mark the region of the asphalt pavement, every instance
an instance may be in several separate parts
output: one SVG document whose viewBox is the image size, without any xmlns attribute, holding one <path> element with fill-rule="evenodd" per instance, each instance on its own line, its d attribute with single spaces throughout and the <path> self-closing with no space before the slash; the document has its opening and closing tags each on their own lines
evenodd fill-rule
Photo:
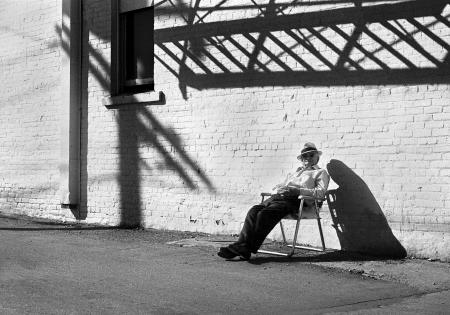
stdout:
<svg viewBox="0 0 450 315">
<path fill-rule="evenodd" d="M 233 260 L 227 261 L 215 255 L 218 247 L 233 239 L 229 236 L 215 236 L 198 233 L 146 230 L 127 230 L 96 226 L 61 224 L 18 217 L 13 218 L 0 215 L 1 254 L 0 259 L 0 314 L 348 314 L 448 314 L 450 309 L 450 269 L 448 263 L 413 259 L 386 260 L 335 251 L 320 253 L 301 252 L 291 259 L 258 254 L 249 261 Z"/>
</svg>

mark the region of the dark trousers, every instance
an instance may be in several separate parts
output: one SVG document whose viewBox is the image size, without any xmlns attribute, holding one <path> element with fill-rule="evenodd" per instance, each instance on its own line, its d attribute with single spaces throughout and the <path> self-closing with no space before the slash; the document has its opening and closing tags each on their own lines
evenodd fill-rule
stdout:
<svg viewBox="0 0 450 315">
<path fill-rule="evenodd" d="M 297 198 L 286 198 L 279 196 L 275 196 L 270 198 L 261 204 L 253 206 L 248 212 L 242 229 L 240 233 L 238 241 L 234 244 L 244 246 L 249 250 L 254 253 L 259 249 L 266 237 L 270 232 L 282 218 L 298 209 L 299 201 Z"/>
</svg>

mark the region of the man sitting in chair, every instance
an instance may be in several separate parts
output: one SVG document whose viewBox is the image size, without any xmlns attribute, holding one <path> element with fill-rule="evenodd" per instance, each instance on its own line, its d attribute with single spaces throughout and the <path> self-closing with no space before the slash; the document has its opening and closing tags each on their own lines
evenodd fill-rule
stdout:
<svg viewBox="0 0 450 315">
<path fill-rule="evenodd" d="M 258 205 L 253 206 L 248 212 L 237 242 L 233 243 L 226 247 L 221 247 L 217 255 L 228 260 L 238 256 L 244 260 L 250 259 L 252 253 L 256 253 L 269 233 L 283 217 L 298 210 L 300 204 L 299 195 L 308 196 L 316 198 L 323 199 L 327 190 L 330 178 L 326 170 L 317 166 L 321 153 L 312 142 L 307 142 L 297 158 L 302 162 L 302 166 L 299 167 L 294 174 L 289 174 L 284 181 L 273 188 L 273 194 L 270 198 Z M 304 205 L 308 206 L 306 200 Z"/>
</svg>

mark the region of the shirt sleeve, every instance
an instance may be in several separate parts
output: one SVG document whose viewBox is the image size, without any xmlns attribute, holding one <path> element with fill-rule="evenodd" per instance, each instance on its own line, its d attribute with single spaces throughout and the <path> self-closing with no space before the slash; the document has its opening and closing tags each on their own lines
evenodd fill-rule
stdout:
<svg viewBox="0 0 450 315">
<path fill-rule="evenodd" d="M 311 196 L 315 198 L 319 198 L 321 199 L 325 198 L 326 191 L 327 191 L 330 180 L 330 178 L 326 170 L 325 169 L 321 169 L 315 181 L 315 187 L 313 188 L 300 188 L 300 195 Z"/>
</svg>

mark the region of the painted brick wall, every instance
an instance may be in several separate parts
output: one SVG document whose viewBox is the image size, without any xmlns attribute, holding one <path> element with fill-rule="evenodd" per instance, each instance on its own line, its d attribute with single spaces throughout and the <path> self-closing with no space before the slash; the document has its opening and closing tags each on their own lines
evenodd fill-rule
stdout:
<svg viewBox="0 0 450 315">
<path fill-rule="evenodd" d="M 25 214 L 39 217 L 64 218 L 66 210 L 61 212 L 57 193 L 58 189 L 59 125 L 58 103 L 60 96 L 60 53 L 57 26 L 61 19 L 61 1 L 0 1 L 0 81 L 0 105 L 1 109 L 0 122 L 0 207 L 1 213 Z"/>
<path fill-rule="evenodd" d="M 102 102 L 109 94 L 111 45 L 110 6 L 107 1 L 85 0 L 83 11 L 83 66 L 81 166 L 81 214 L 84 221 L 114 225 L 140 225 L 157 228 L 233 234 L 238 233 L 248 208 L 259 200 L 259 192 L 270 189 L 297 165 L 296 156 L 305 141 L 314 141 L 324 152 L 320 165 L 329 168 L 337 198 L 332 214 L 324 208 L 325 238 L 329 246 L 380 253 L 397 239 L 410 255 L 449 259 L 449 164 L 450 153 L 448 124 L 450 116 L 448 69 L 450 30 L 448 19 L 450 8 L 435 1 L 424 9 L 409 3 L 391 7 L 380 2 L 367 4 L 373 8 L 352 8 L 353 4 L 324 5 L 311 1 L 294 6 L 278 7 L 262 0 L 257 7 L 252 1 L 202 1 L 196 10 L 189 10 L 189 3 L 162 1 L 155 9 L 155 89 L 165 94 L 165 105 L 123 105 L 116 109 L 107 109 Z M 18 91 L 17 84 L 10 83 L 11 88 L 2 90 L 2 104 L 8 114 L 1 119 L 11 127 L 0 133 L 2 155 L 2 202 L 13 211 L 24 211 L 32 215 L 52 216 L 54 188 L 50 190 L 50 202 L 44 198 L 34 204 L 44 208 L 41 212 L 18 206 L 12 195 L 20 186 L 17 174 L 29 160 L 39 164 L 31 173 L 48 184 L 56 181 L 55 154 L 25 157 L 29 147 L 37 143 L 23 131 L 18 132 L 17 141 L 11 141 L 7 133 L 19 128 L 12 122 L 32 115 L 33 111 L 17 112 L 19 106 L 40 101 L 54 121 L 47 126 L 52 149 L 57 147 L 55 106 L 58 97 L 48 85 L 39 86 L 29 101 L 7 101 L 6 91 Z M 17 29 L 25 29 L 20 19 L 2 18 L 2 35 L 19 45 L 16 51 L 2 47 L 0 60 L 1 74 L 25 72 L 12 76 L 17 83 L 36 75 L 46 82 L 58 71 L 39 71 L 58 65 L 54 60 L 28 71 L 20 60 L 27 51 L 24 38 L 13 39 L 4 29 L 18 22 Z M 48 42 L 54 39 L 54 26 L 61 12 L 52 7 L 53 15 L 42 26 Z M 307 223 L 303 242 L 317 243 L 315 225 Z M 42 58 L 45 51 L 59 52 L 57 47 L 43 49 L 35 58 Z M 59 217 L 70 221 L 70 213 L 59 211 Z M 37 128 L 30 132 L 37 133 L 45 124 L 36 122 Z M 11 151 L 19 153 L 13 164 Z"/>
<path fill-rule="evenodd" d="M 284 14 L 311 13 L 303 16 L 303 27 L 292 27 L 292 20 L 274 19 L 261 25 L 245 21 L 226 23 L 235 20 L 261 17 L 264 10 L 269 17 L 275 10 L 262 1 L 259 8 L 250 2 L 235 1 L 220 5 L 218 1 L 202 2 L 194 13 L 187 4 L 163 2 L 155 8 L 155 89 L 166 94 L 165 105 L 134 105 L 108 111 L 101 104 L 101 98 L 108 94 L 109 34 L 108 18 L 110 6 L 98 1 L 86 1 L 85 16 L 89 31 L 90 67 L 87 108 L 87 219 L 112 224 L 142 224 L 147 227 L 222 233 L 237 233 L 248 208 L 258 200 L 259 192 L 269 189 L 297 165 L 296 157 L 304 141 L 314 141 L 324 150 L 321 165 L 343 170 L 359 179 L 358 188 L 344 181 L 346 195 L 360 200 L 361 184 L 372 205 L 354 204 L 353 236 L 360 239 L 360 244 L 353 244 L 356 249 L 370 249 L 372 238 L 385 240 L 389 231 L 366 231 L 379 227 L 366 225 L 369 221 L 384 222 L 411 255 L 449 257 L 449 182 L 449 87 L 447 78 L 449 41 L 448 7 L 437 4 L 426 13 L 416 6 L 385 7 L 361 14 L 349 4 L 320 6 L 313 2 L 284 8 Z M 325 210 L 326 239 L 331 246 L 338 247 L 342 242 L 336 235 L 330 215 Z M 316 225 L 306 224 L 306 231 L 312 233 Z M 304 242 L 318 242 L 310 236 Z M 379 250 L 388 245 L 381 241 Z"/>
</svg>

